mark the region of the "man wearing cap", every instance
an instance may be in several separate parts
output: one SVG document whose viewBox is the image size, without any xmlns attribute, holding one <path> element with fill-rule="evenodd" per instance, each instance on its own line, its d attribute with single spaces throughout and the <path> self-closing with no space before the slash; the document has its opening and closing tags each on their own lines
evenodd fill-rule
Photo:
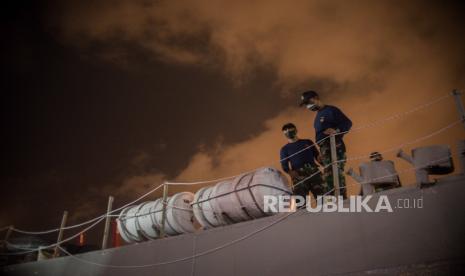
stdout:
<svg viewBox="0 0 465 276">
<path fill-rule="evenodd" d="M 328 187 L 328 191 L 334 188 L 334 182 L 331 161 L 331 153 L 330 140 L 328 136 L 336 134 L 336 150 L 337 160 L 342 160 L 346 160 L 346 148 L 343 139 L 344 134 L 349 131 L 352 126 L 351 120 L 337 107 L 330 105 L 325 105 L 320 99 L 318 94 L 314 91 L 307 91 L 302 93 L 300 106 L 306 106 L 306 108 L 317 113 L 314 120 L 314 126 L 316 134 L 316 142 L 320 148 L 322 163 L 324 167 L 324 175 L 326 183 Z M 339 173 L 339 178 L 340 194 L 345 198 L 347 197 L 346 190 L 344 170 L 345 161 L 337 162 Z"/>
<path fill-rule="evenodd" d="M 299 139 L 297 136 L 297 129 L 295 125 L 291 123 L 287 123 L 281 128 L 288 141 L 289 142 L 280 149 L 280 158 L 282 169 L 291 176 L 292 181 L 294 185 L 294 194 L 302 196 L 306 198 L 310 190 L 315 198 L 319 195 L 323 195 L 325 191 L 322 178 L 317 163 L 320 155 L 313 141 L 309 139 Z"/>
<path fill-rule="evenodd" d="M 397 174 L 397 183 L 394 184 L 390 183 L 380 183 L 376 185 L 374 185 L 375 191 L 376 192 L 378 192 L 394 188 L 402 186 L 401 185 L 401 184 L 399 176 Z M 376 151 L 371 153 L 370 154 L 370 161 L 373 162 L 379 162 L 384 160 L 382 154 Z M 387 161 L 392 163 L 392 167 L 394 167 L 394 162 L 393 162 L 389 160 Z"/>
</svg>

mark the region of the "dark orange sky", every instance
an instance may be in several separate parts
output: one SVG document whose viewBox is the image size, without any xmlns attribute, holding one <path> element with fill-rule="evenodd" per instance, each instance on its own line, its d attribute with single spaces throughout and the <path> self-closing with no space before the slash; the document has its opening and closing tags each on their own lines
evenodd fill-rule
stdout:
<svg viewBox="0 0 465 276">
<path fill-rule="evenodd" d="M 4 150 L 2 184 L 5 188 L 0 215 L 0 223 L 40 229 L 57 222 L 64 207 L 71 212 L 71 223 L 105 211 L 106 197 L 110 193 L 117 197 L 115 204 L 119 206 L 151 186 L 165 179 L 191 181 L 232 175 L 264 165 L 277 165 L 279 149 L 286 142 L 279 130 L 284 123 L 293 122 L 298 126 L 300 136 L 314 138 L 312 112 L 297 108 L 299 93 L 305 89 L 317 89 L 325 102 L 339 106 L 352 120 L 357 127 L 430 101 L 465 85 L 465 47 L 459 4 L 453 2 L 395 1 L 127 1 L 55 1 L 12 5 L 2 25 L 7 37 L 3 50 L 4 60 L 2 90 L 8 92 L 4 102 Z M 400 119 L 346 136 L 349 157 L 367 154 L 374 150 L 384 150 L 428 134 L 458 119 L 452 97 L 433 106 Z M 455 145 L 465 134 L 464 128 L 459 125 L 439 135 L 403 149 L 437 143 Z M 44 206 L 40 215 L 30 218 L 30 210 L 38 205 Z M 405 185 L 413 183 L 412 173 L 400 176 Z M 409 167 L 404 161 L 395 160 L 399 171 Z M 354 193 L 358 186 L 349 182 Z M 392 151 L 386 158 L 395 159 Z M 359 161 L 348 164 L 356 168 Z"/>
</svg>

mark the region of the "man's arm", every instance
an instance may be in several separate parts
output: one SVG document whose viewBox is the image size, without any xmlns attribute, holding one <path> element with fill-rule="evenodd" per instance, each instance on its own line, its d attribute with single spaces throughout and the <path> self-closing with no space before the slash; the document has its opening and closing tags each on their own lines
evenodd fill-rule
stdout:
<svg viewBox="0 0 465 276">
<path fill-rule="evenodd" d="M 332 111 L 333 111 L 334 120 L 336 123 L 336 127 L 334 128 L 329 128 L 323 131 L 323 133 L 327 135 L 331 135 L 342 132 L 346 132 L 350 130 L 352 126 L 352 121 L 338 108 L 337 107 L 333 107 Z"/>
<path fill-rule="evenodd" d="M 352 122 L 339 108 L 335 108 L 335 119 L 338 123 L 336 124 L 338 125 L 337 128 L 338 128 L 340 132 L 346 132 L 350 130 L 352 126 Z"/>
</svg>

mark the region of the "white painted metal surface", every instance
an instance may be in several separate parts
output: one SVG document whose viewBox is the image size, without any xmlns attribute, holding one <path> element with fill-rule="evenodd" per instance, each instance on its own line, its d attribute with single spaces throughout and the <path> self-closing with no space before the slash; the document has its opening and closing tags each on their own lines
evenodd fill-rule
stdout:
<svg viewBox="0 0 465 276">
<path fill-rule="evenodd" d="M 375 193 L 375 185 L 391 185 L 394 187 L 399 184 L 399 179 L 393 162 L 389 160 L 383 160 L 381 161 L 374 161 L 362 163 L 359 168 L 360 168 L 360 174 L 362 182 L 362 187 L 363 195 L 367 195 Z"/>
<path fill-rule="evenodd" d="M 453 171 L 453 167 L 450 147 L 447 145 L 431 145 L 433 146 L 422 147 L 416 148 L 412 150 L 412 156 L 413 162 L 415 167 L 424 167 L 426 171 L 430 174 L 445 174 L 449 173 Z"/>
</svg>

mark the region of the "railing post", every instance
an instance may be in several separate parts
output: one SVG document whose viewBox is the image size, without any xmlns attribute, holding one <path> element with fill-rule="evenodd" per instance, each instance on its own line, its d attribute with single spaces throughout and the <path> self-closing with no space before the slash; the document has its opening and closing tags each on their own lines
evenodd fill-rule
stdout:
<svg viewBox="0 0 465 276">
<path fill-rule="evenodd" d="M 0 245 L 4 246 L 5 249 L 7 246 L 7 242 L 13 230 L 14 226 L 12 225 L 10 225 L 7 230 L 6 235 L 5 233 L 5 237 L 2 244 Z"/>
<path fill-rule="evenodd" d="M 461 97 L 462 93 L 456 89 L 455 88 L 452 92 L 453 96 L 454 94 L 455 103 L 456 101 L 456 106 L 463 124 L 465 128 L 465 109 L 462 102 Z"/>
<path fill-rule="evenodd" d="M 60 243 L 63 237 L 64 228 L 66 224 L 67 220 L 68 212 L 66 211 L 64 211 L 62 219 L 58 236 L 57 240 L 57 244 L 55 247 L 53 257 L 57 257 L 59 253 L 59 249 Z"/>
<path fill-rule="evenodd" d="M 461 119 L 464 126 L 465 128 L 465 109 L 462 102 L 461 97 L 462 93 L 456 89 L 452 90 L 452 94 L 454 97 L 456 105 L 456 107 L 459 113 Z M 461 169 L 463 174 L 465 174 L 465 140 L 460 140 L 458 144 L 458 146 L 457 150 L 459 154 L 459 158 L 461 163 Z"/>
<path fill-rule="evenodd" d="M 104 231 L 102 243 L 102 249 L 106 249 L 107 247 L 109 234 L 110 224 L 111 218 L 110 213 L 112 209 L 112 205 L 114 200 L 114 197 L 109 195 L 107 209 L 107 213 L 106 218 Z"/>
<path fill-rule="evenodd" d="M 10 225 L 6 233 L 4 240 L 6 242 L 9 238 L 10 237 L 14 227 L 12 224 L 11 227 Z"/>
<path fill-rule="evenodd" d="M 163 207 L 162 216 L 162 220 L 160 232 L 160 237 L 163 238 L 165 237 L 165 224 L 166 218 L 167 200 L 168 190 L 168 186 L 165 182 L 163 188 L 163 197 L 162 201 Z"/>
<path fill-rule="evenodd" d="M 334 193 L 336 197 L 337 201 L 340 194 L 339 175 L 338 164 L 336 148 L 336 137 L 333 133 L 330 137 L 331 160 L 332 164 L 332 172 L 334 189 Z"/>
</svg>

